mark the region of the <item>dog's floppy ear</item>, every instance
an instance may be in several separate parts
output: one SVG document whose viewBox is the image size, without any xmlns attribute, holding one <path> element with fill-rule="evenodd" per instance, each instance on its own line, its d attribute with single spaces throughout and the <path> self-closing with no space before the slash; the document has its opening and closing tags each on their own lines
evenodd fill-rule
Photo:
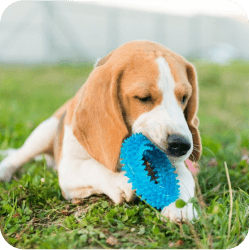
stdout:
<svg viewBox="0 0 249 250">
<path fill-rule="evenodd" d="M 188 80 L 192 87 L 192 94 L 189 100 L 186 108 L 184 112 L 187 123 L 192 134 L 193 140 L 194 148 L 189 158 L 191 161 L 195 161 L 196 162 L 200 159 L 202 147 L 201 144 L 201 140 L 198 128 L 199 122 L 197 115 L 196 116 L 198 105 L 198 94 L 197 77 L 195 69 L 193 65 L 189 63 L 188 63 L 186 68 L 187 72 Z"/>
<path fill-rule="evenodd" d="M 99 65 L 95 68 L 82 88 L 80 95 L 80 99 L 77 105 L 74 115 L 72 125 L 73 132 L 77 139 L 88 152 L 91 156 L 111 170 L 116 171 L 116 169 L 119 157 L 121 145 L 123 140 L 128 134 L 128 130 L 125 124 L 122 113 L 120 100 L 118 91 L 122 75 L 122 71 L 106 63 L 109 57 L 107 59 L 103 59 Z"/>
</svg>

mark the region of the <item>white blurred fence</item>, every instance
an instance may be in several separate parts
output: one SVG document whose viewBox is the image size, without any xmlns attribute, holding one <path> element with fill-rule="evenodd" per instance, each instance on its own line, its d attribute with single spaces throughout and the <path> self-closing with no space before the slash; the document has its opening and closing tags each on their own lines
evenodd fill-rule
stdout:
<svg viewBox="0 0 249 250">
<path fill-rule="evenodd" d="M 208 59 L 223 62 L 231 58 L 237 58 L 249 60 L 249 24 L 232 18 L 224 18 L 212 16 L 176 16 L 149 12 L 115 8 L 83 3 L 69 2 L 21 2 L 13 3 L 4 13 L 0 25 L 0 63 L 21 63 L 25 64 L 38 63 L 55 63 L 71 61 L 76 62 L 91 62 L 98 58 L 103 56 L 122 44 L 132 40 L 145 39 L 159 42 L 185 57 L 203 59 Z"/>
</svg>

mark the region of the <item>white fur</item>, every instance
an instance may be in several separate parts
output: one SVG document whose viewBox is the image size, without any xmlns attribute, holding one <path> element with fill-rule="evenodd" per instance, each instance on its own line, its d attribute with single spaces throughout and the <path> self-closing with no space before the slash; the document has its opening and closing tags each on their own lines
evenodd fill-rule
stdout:
<svg viewBox="0 0 249 250">
<path fill-rule="evenodd" d="M 44 152 L 53 141 L 59 121 L 53 117 L 46 120 L 39 125 L 31 134 L 27 139 L 22 147 L 16 150 L 10 150 L 6 152 L 8 155 L 0 164 L 0 181 L 9 181 L 16 170 L 31 159 L 40 154 Z"/>
<path fill-rule="evenodd" d="M 193 177 L 190 171 L 186 167 L 184 163 L 191 153 L 193 148 L 193 144 L 192 135 L 189 129 L 182 110 L 177 101 L 174 93 L 175 83 L 169 66 L 163 57 L 156 58 L 156 60 L 160 74 L 158 85 L 163 94 L 163 98 L 162 103 L 151 111 L 143 114 L 135 121 L 132 127 L 132 133 L 142 133 L 163 149 L 165 149 L 167 137 L 169 134 L 176 133 L 183 136 L 191 143 L 191 147 L 187 154 L 180 157 L 167 156 L 176 169 L 180 183 L 180 198 L 187 202 L 190 198 L 194 196 L 194 191 L 195 185 Z M 177 220 L 187 218 L 192 220 L 193 218 L 192 204 L 189 204 L 182 209 L 177 209 L 174 202 L 170 205 L 162 210 L 162 214 L 163 214 L 173 220 Z"/>
<path fill-rule="evenodd" d="M 180 195 L 179 199 L 181 199 L 187 202 L 189 201 L 189 199 L 195 196 L 194 191 L 195 187 L 195 183 L 193 177 L 191 173 L 187 168 L 184 162 L 181 162 L 174 165 L 176 168 L 176 172 L 178 175 L 177 179 L 181 182 L 179 182 L 180 188 Z M 197 213 L 195 209 L 193 209 L 193 207 L 192 203 L 188 203 L 184 208 L 180 209 L 175 206 L 175 202 L 173 203 L 163 209 L 161 213 L 165 216 L 172 220 L 176 221 L 188 219 L 189 220 L 193 220 L 193 218 L 197 218 Z"/>
<path fill-rule="evenodd" d="M 84 198 L 92 194 L 99 193 L 103 193 L 107 195 L 116 203 L 121 203 L 125 198 L 128 202 L 132 197 L 135 191 L 132 191 L 132 185 L 128 183 L 128 179 L 124 176 L 124 172 L 115 173 L 110 170 L 92 158 L 76 139 L 72 132 L 72 130 L 69 126 L 65 126 L 65 130 L 63 144 L 62 158 L 58 168 L 60 186 L 66 199 L 80 198 Z"/>
</svg>

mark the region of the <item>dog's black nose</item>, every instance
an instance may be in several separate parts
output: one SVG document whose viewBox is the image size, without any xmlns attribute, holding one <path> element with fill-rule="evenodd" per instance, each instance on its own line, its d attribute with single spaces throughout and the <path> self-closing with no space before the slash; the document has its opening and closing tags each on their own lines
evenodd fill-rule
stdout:
<svg viewBox="0 0 249 250">
<path fill-rule="evenodd" d="M 181 136 L 177 134 L 172 134 L 168 136 L 168 144 L 167 153 L 172 156 L 179 157 L 186 154 L 191 147 L 191 145 L 189 141 L 182 136 Z"/>
</svg>

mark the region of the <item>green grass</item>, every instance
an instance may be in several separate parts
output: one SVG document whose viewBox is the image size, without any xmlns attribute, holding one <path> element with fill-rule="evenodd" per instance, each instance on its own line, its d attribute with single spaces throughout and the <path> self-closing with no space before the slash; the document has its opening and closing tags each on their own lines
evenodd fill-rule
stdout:
<svg viewBox="0 0 249 250">
<path fill-rule="evenodd" d="M 1 227 L 2 234 L 11 245 L 20 248 L 185 248 L 232 248 L 241 243 L 248 233 L 249 223 L 249 167 L 247 161 L 242 159 L 242 150 L 249 150 L 249 111 L 248 107 L 249 79 L 249 63 L 234 62 L 230 65 L 222 66 L 205 63 L 195 63 L 199 77 L 200 99 L 199 113 L 201 134 L 203 146 L 203 153 L 200 163 L 201 170 L 198 176 L 199 185 L 198 198 L 192 200 L 199 213 L 199 218 L 192 223 L 176 223 L 168 221 L 163 222 L 159 219 L 158 212 L 142 202 L 114 205 L 110 199 L 103 195 L 93 196 L 84 200 L 79 204 L 73 204 L 63 199 L 59 186 L 56 171 L 46 167 L 44 162 L 31 162 L 25 165 L 15 176 L 11 183 L 0 183 L 0 205 Z M 29 68 L 0 66 L 0 149 L 15 148 L 20 147 L 33 129 L 42 121 L 46 119 L 69 98 L 73 96 L 77 89 L 84 83 L 92 68 L 88 65 L 61 65 L 52 67 L 44 66 Z M 229 227 L 230 199 L 224 161 L 227 162 L 232 189 L 233 205 L 230 230 Z M 214 166 L 210 166 L 210 161 L 214 158 L 218 161 Z M 108 244 L 108 237 L 114 237 L 113 245 Z"/>
</svg>

